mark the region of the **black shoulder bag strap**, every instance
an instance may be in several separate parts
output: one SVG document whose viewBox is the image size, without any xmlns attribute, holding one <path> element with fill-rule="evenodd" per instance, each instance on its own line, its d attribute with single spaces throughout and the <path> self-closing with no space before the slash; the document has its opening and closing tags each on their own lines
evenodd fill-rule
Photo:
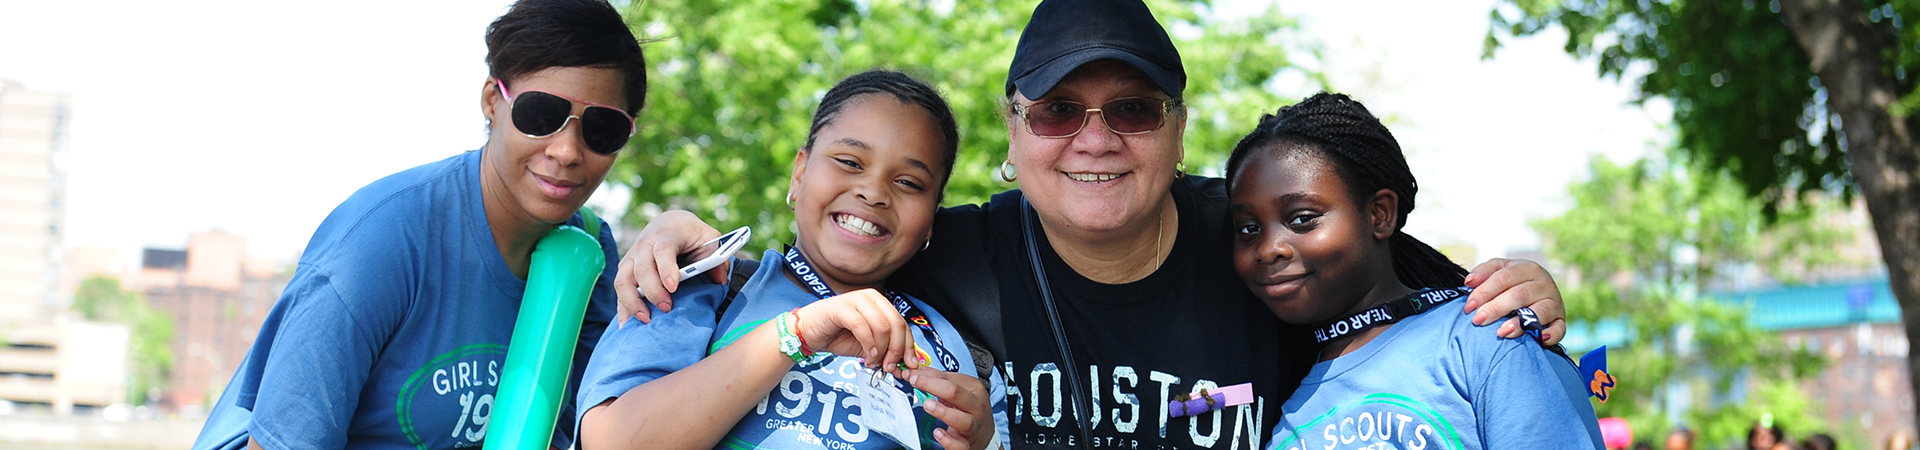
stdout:
<svg viewBox="0 0 1920 450">
<path fill-rule="evenodd" d="M 926 292 L 927 296 L 941 299 L 936 308 L 952 322 L 957 318 L 967 326 L 954 325 L 964 338 L 975 363 L 976 375 L 983 380 L 989 379 L 998 366 L 997 356 L 1007 354 L 1001 311 L 1000 283 L 990 259 L 992 245 L 985 236 L 992 231 L 990 223 L 979 228 L 963 227 L 948 229 L 936 234 L 939 243 L 931 249 L 944 267 L 937 275 L 938 280 L 921 280 L 926 284 L 940 286 L 933 292 Z M 924 253 L 916 258 L 927 258 L 929 254 Z"/>
<path fill-rule="evenodd" d="M 741 258 L 736 258 L 731 262 L 729 277 L 727 283 L 727 291 L 721 302 L 716 306 L 714 319 L 716 323 L 723 317 L 726 310 L 740 293 L 743 287 L 757 270 L 760 263 L 759 261 Z"/>
<path fill-rule="evenodd" d="M 1022 214 L 1023 235 L 1034 278 L 1037 282 L 1047 317 L 1062 364 L 1061 370 L 1067 384 L 1071 398 L 1072 412 L 1081 446 L 1089 445 L 1091 441 L 1086 418 L 1082 411 L 1091 411 L 1090 404 L 1079 387 L 1086 386 L 1080 383 L 1077 367 L 1071 353 L 1071 349 L 1056 307 L 1055 302 L 1036 241 L 1036 230 L 1033 225 L 1032 208 L 1023 195 L 1022 200 Z"/>
</svg>

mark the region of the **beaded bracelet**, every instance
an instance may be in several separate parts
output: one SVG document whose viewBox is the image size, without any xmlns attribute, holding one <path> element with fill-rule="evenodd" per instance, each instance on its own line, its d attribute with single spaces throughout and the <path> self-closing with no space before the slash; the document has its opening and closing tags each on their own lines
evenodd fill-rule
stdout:
<svg viewBox="0 0 1920 450">
<path fill-rule="evenodd" d="M 789 325 L 789 315 L 794 315 L 793 321 L 797 323 L 797 314 L 790 312 L 783 312 L 775 317 L 776 327 L 779 334 L 779 351 L 797 363 L 803 362 L 812 355 L 805 350 L 803 342 L 800 338 L 796 326 Z"/>
<path fill-rule="evenodd" d="M 792 316 L 791 323 L 793 327 L 793 334 L 798 338 L 800 345 L 800 351 L 804 354 L 810 356 L 817 352 L 812 350 L 812 346 L 806 342 L 804 335 L 798 327 L 799 319 L 798 313 L 801 307 L 796 307 L 791 312 Z"/>
</svg>

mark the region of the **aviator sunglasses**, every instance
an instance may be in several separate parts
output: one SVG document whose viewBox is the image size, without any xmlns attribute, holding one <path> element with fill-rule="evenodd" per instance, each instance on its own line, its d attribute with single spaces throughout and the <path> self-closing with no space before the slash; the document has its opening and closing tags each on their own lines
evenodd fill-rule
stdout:
<svg viewBox="0 0 1920 450">
<path fill-rule="evenodd" d="M 579 119 L 581 126 L 581 135 L 588 148 L 599 154 L 611 155 L 621 150 L 636 132 L 635 118 L 624 111 L 613 107 L 537 90 L 524 90 L 517 96 L 507 91 L 503 82 L 496 79 L 495 83 L 508 102 L 514 127 L 528 137 L 537 139 L 549 137 L 559 132 L 570 120 Z M 587 105 L 582 113 L 577 116 L 571 114 L 575 102 Z"/>
<path fill-rule="evenodd" d="M 1069 101 L 1049 101 L 1026 104 L 1015 103 L 1011 105 L 1014 112 L 1022 118 L 1031 134 L 1045 138 L 1065 138 L 1075 136 L 1085 127 L 1093 112 L 1100 112 L 1107 127 L 1117 135 L 1135 135 L 1149 133 L 1164 125 L 1166 117 L 1178 103 L 1174 101 L 1143 97 L 1115 99 L 1097 108 L 1088 108 L 1080 103 Z"/>
</svg>

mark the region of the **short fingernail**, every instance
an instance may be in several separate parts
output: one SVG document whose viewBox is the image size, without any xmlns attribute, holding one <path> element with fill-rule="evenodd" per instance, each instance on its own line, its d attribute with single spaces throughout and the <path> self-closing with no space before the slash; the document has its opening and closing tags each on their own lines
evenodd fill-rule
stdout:
<svg viewBox="0 0 1920 450">
<path fill-rule="evenodd" d="M 1540 339 L 1542 342 L 1551 341 L 1552 337 L 1551 333 L 1546 333 L 1542 332 L 1540 336 Z"/>
<path fill-rule="evenodd" d="M 1472 323 L 1477 326 L 1483 326 L 1485 319 L 1485 312 L 1476 312 L 1473 318 Z"/>
<path fill-rule="evenodd" d="M 933 413 L 940 407 L 939 402 L 935 401 L 928 401 L 923 404 L 924 409 L 929 413 Z"/>
</svg>

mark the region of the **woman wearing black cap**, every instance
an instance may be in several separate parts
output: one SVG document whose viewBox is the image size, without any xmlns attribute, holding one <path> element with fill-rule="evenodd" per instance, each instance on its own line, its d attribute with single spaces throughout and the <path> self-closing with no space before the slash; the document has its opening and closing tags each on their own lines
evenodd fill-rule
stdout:
<svg viewBox="0 0 1920 450">
<path fill-rule="evenodd" d="M 1224 184 L 1218 179 L 1182 174 L 1185 74 L 1177 50 L 1144 4 L 1138 1 L 1050 0 L 1039 4 L 1019 43 L 1007 80 L 1007 116 L 1011 145 L 1000 176 L 1022 188 L 997 194 L 986 204 L 946 208 L 937 218 L 930 247 L 892 277 L 893 286 L 926 300 L 948 315 L 989 358 L 1008 384 L 1006 442 L 1016 448 L 1261 448 L 1283 400 L 1311 362 L 1311 347 L 1298 330 L 1283 327 L 1243 287 L 1232 266 Z M 651 313 L 634 286 L 662 311 L 670 311 L 675 255 L 719 234 L 684 211 L 657 216 L 622 262 L 618 278 L 622 310 L 644 320 Z M 1532 262 L 1496 260 L 1477 267 L 1467 281 L 1478 288 L 1466 304 L 1478 323 L 1489 323 L 1521 307 L 1533 307 L 1550 325 L 1540 335 L 1550 344 L 1565 334 L 1558 291 L 1547 272 Z M 1251 394 L 1210 401 L 1214 390 L 1251 382 Z M 1189 415 L 1171 403 L 1190 398 L 1206 410 Z M 1524 332 L 1511 320 L 1497 332 L 1515 338 Z"/>
</svg>

